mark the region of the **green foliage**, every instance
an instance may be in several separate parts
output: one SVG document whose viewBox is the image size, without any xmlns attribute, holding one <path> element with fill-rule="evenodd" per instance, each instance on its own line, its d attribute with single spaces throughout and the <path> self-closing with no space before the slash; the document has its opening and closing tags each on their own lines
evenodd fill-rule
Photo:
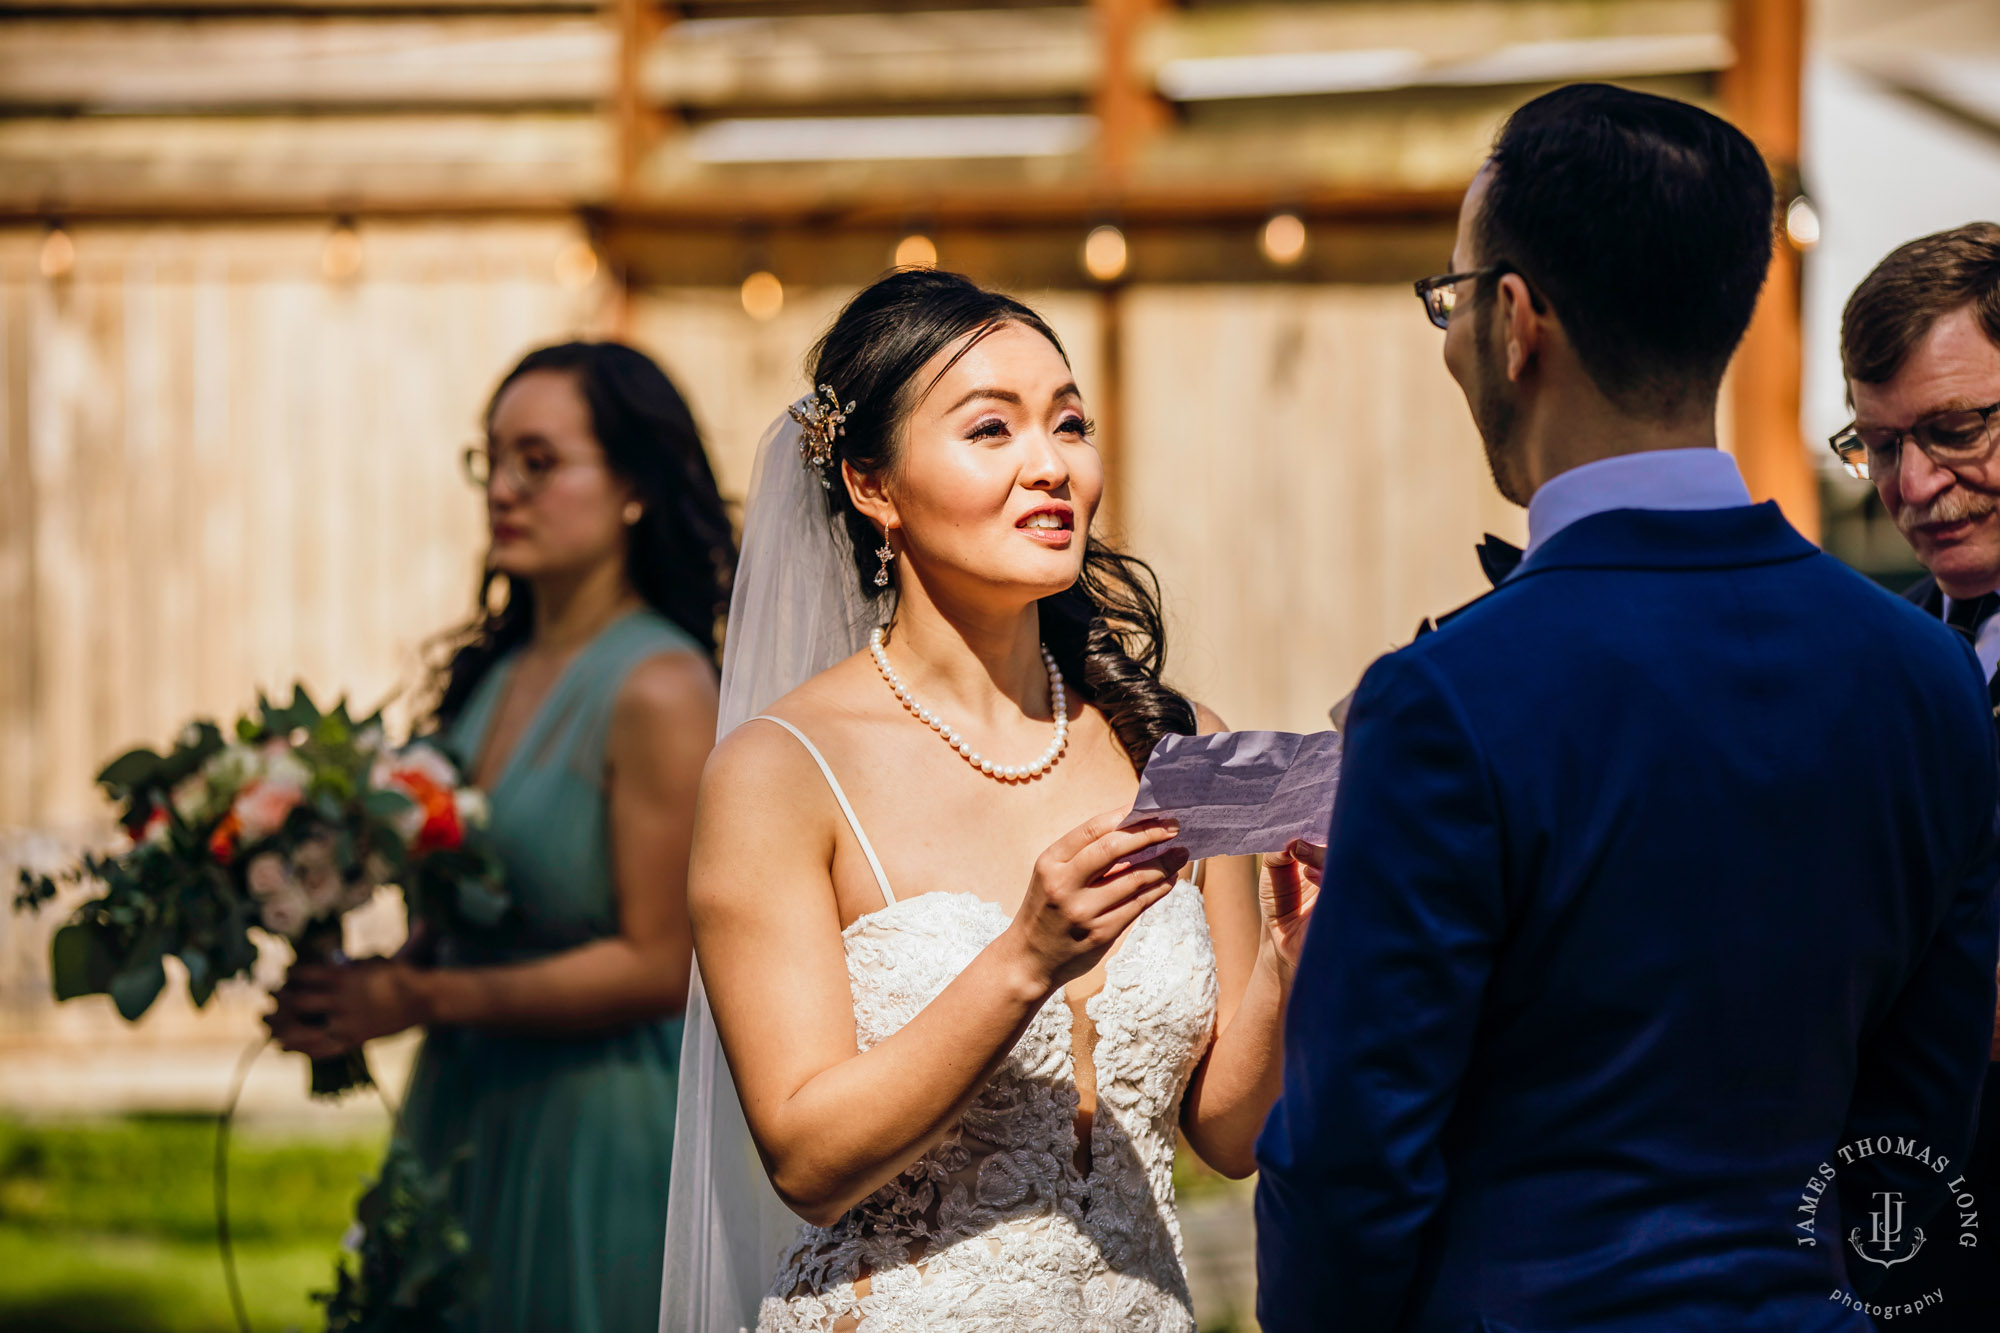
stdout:
<svg viewBox="0 0 2000 1333">
<path fill-rule="evenodd" d="M 120 823 L 133 842 L 130 849 L 111 856 L 89 856 L 54 877 L 22 872 L 15 897 L 16 910 L 38 910 L 55 900 L 63 883 L 102 886 L 55 936 L 51 959 L 53 990 L 59 1000 L 106 992 L 128 1021 L 144 1015 L 166 986 L 165 957 L 176 956 L 186 965 L 191 999 L 203 1006 L 221 980 L 248 975 L 258 955 L 249 930 L 266 922 L 307 946 L 316 933 L 338 939 L 338 914 L 385 882 L 404 886 L 411 915 L 447 934 L 470 934 L 496 925 L 508 909 L 498 863 L 475 830 L 463 827 L 451 766 L 424 755 L 428 768 L 392 765 L 391 783 L 407 784 L 432 807 L 409 820 L 418 803 L 402 790 L 374 789 L 371 776 L 385 755 L 379 716 L 355 720 L 344 700 L 327 712 L 299 686 L 285 705 L 260 696 L 256 712 L 237 721 L 231 737 L 207 719 L 188 725 L 168 754 L 138 748 L 107 764 L 97 780 L 121 807 Z M 367 1080 L 330 1064 L 315 1068 L 314 1092 L 330 1096 Z M 252 898 L 246 870 L 259 858 L 284 871 Z M 315 860 L 311 881 L 299 878 L 308 852 Z"/>
<path fill-rule="evenodd" d="M 476 1297 L 482 1278 L 467 1237 L 449 1204 L 450 1181 L 458 1163 L 431 1174 L 407 1142 L 393 1139 L 380 1175 L 357 1206 L 356 1221 L 363 1230 L 350 1267 L 347 1255 L 336 1263 L 334 1290 L 314 1295 L 325 1307 L 327 1333 L 430 1333 Z"/>
</svg>

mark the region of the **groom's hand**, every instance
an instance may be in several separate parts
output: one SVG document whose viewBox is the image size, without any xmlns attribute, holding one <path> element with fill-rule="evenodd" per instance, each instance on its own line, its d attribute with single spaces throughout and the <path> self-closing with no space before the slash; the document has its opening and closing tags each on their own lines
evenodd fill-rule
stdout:
<svg viewBox="0 0 2000 1333">
<path fill-rule="evenodd" d="M 1296 965 L 1320 888 L 1325 861 L 1326 847 L 1296 838 L 1279 854 L 1264 857 L 1260 886 L 1260 901 L 1266 926 L 1280 964 L 1287 977 Z"/>
</svg>

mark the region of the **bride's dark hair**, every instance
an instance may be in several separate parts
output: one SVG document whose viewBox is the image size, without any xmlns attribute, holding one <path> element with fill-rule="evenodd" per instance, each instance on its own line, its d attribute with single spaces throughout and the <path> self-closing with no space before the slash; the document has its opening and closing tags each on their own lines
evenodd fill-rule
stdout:
<svg viewBox="0 0 2000 1333">
<path fill-rule="evenodd" d="M 1044 320 L 1025 304 L 983 288 L 961 275 L 928 268 L 895 271 L 854 296 L 810 354 L 811 383 L 829 385 L 842 404 L 853 403 L 829 471 L 828 503 L 850 535 L 859 587 L 871 600 L 888 594 L 874 582 L 879 531 L 855 507 L 837 472 L 842 460 L 864 475 L 878 475 L 894 466 L 908 415 L 941 376 L 983 336 L 1008 324 L 1019 324 L 1043 335 L 1068 363 L 1059 338 Z M 1141 768 L 1163 734 L 1194 734 L 1197 722 L 1190 701 L 1161 682 L 1165 659 L 1164 621 L 1157 579 L 1147 564 L 1086 535 L 1084 568 L 1076 584 L 1039 602 L 1042 636 L 1069 685 L 1104 714 L 1136 770 Z M 934 357 L 963 338 L 966 343 L 938 374 L 920 382 L 920 374 Z"/>
</svg>

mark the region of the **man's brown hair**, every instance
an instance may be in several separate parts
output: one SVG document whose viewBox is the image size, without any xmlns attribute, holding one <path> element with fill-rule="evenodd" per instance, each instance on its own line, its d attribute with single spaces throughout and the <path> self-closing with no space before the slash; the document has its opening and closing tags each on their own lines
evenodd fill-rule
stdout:
<svg viewBox="0 0 2000 1333">
<path fill-rule="evenodd" d="M 2000 223 L 1976 222 L 1906 243 L 1881 261 L 1849 298 L 1842 317 L 1841 346 L 1844 373 L 1851 382 L 1882 383 L 1893 378 L 1910 352 L 1940 318 L 1970 304 L 1987 337 L 2000 346 Z"/>
</svg>

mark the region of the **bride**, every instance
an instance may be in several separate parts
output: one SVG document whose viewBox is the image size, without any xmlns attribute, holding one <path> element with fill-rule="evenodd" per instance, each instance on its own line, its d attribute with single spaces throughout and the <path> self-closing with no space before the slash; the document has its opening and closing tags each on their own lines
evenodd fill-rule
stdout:
<svg viewBox="0 0 2000 1333">
<path fill-rule="evenodd" d="M 1222 724 L 1161 683 L 1161 613 L 1148 569 L 1087 536 L 1104 481 L 1081 398 L 1056 335 L 1031 309 L 947 272 L 895 272 L 853 298 L 813 354 L 813 393 L 779 421 L 759 457 L 727 644 L 721 742 L 703 779 L 688 887 L 700 977 L 683 1077 L 662 1309 L 666 1333 L 933 1330 L 1193 1330 L 1171 1182 L 1176 1127 L 1211 1167 L 1239 1178 L 1253 1170 L 1253 1141 L 1279 1089 L 1282 1011 L 1315 891 L 1302 843 L 1266 863 L 1215 862 L 1190 879 L 1167 826 L 1117 830 L 1156 740 Z"/>
</svg>

